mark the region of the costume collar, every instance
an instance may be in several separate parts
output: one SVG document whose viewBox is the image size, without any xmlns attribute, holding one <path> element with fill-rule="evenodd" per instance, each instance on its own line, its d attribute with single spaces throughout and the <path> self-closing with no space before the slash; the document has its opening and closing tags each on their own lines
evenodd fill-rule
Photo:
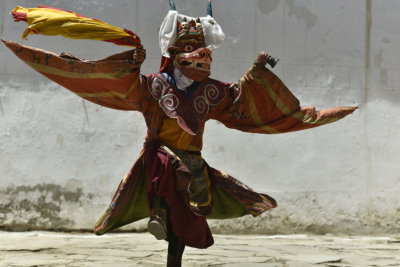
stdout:
<svg viewBox="0 0 400 267">
<path fill-rule="evenodd" d="M 159 101 L 160 106 L 167 116 L 171 118 L 176 118 L 181 128 L 192 135 L 196 135 L 196 134 L 200 128 L 200 122 L 205 120 L 211 106 L 215 106 L 222 102 L 226 95 L 225 89 L 229 88 L 230 84 L 221 82 L 208 78 L 203 81 L 188 99 L 173 85 L 160 73 L 155 73 L 153 74 L 145 75 L 148 79 L 148 88 L 155 99 Z"/>
<path fill-rule="evenodd" d="M 186 88 L 185 89 L 187 90 L 180 90 L 177 86 L 177 85 L 173 72 L 171 71 L 172 72 L 162 73 L 162 74 L 166 80 L 167 80 L 170 85 L 176 88 L 178 88 L 179 93 L 180 93 L 188 100 L 199 86 L 203 83 L 201 82 L 193 81 L 193 83 L 189 86 Z"/>
</svg>

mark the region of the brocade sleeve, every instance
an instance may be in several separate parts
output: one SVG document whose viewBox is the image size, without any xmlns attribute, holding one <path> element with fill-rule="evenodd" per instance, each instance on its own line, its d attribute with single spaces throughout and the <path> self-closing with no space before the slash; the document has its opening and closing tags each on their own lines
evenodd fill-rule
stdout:
<svg viewBox="0 0 400 267">
<path fill-rule="evenodd" d="M 228 89 L 227 96 L 223 102 L 211 109 L 209 114 L 208 119 L 213 119 L 223 123 L 226 127 L 246 132 L 269 134 L 275 134 L 291 132 L 313 128 L 338 121 L 352 113 L 358 107 L 339 107 L 318 111 L 313 107 L 301 107 L 299 101 L 283 83 L 280 79 L 263 65 L 258 63 L 254 63 L 250 70 L 248 70 L 243 78 Z"/>
<path fill-rule="evenodd" d="M 58 54 L 31 47 L 22 45 L 9 41 L 2 40 L 5 45 L 19 58 L 26 64 L 44 76 L 64 87 L 79 96 L 93 103 L 110 108 L 120 110 L 141 110 L 144 102 L 151 96 L 147 87 L 146 78 L 140 75 L 140 64 L 136 64 L 133 60 L 133 50 L 114 55 L 104 59 L 92 61 L 79 58 L 67 53 Z"/>
</svg>

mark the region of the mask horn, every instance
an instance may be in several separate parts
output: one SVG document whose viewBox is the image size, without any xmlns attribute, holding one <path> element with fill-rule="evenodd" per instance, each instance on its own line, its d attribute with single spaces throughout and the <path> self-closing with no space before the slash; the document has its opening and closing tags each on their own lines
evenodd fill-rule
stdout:
<svg viewBox="0 0 400 267">
<path fill-rule="evenodd" d="M 170 6 L 172 11 L 176 11 L 176 8 L 174 3 L 173 0 L 169 0 Z"/>
<path fill-rule="evenodd" d="M 212 18 L 213 16 L 212 11 L 212 7 L 211 0 L 209 0 L 207 8 L 207 15 L 211 16 Z"/>
</svg>

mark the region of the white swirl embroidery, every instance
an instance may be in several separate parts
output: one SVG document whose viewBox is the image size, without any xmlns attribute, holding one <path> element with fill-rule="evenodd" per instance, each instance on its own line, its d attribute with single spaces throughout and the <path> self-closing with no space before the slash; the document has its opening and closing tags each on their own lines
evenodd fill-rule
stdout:
<svg viewBox="0 0 400 267">
<path fill-rule="evenodd" d="M 205 87 L 205 93 L 206 97 L 212 100 L 216 100 L 218 98 L 219 94 L 219 92 L 216 86 L 212 84 L 210 84 Z M 211 87 L 211 89 L 207 89 L 210 87 Z"/>
<path fill-rule="evenodd" d="M 205 97 L 201 96 L 199 96 L 195 99 L 194 104 L 194 106 L 197 112 L 201 114 L 203 114 L 208 106 L 208 102 Z"/>
<path fill-rule="evenodd" d="M 162 95 L 165 89 L 165 85 L 162 80 L 158 79 L 160 78 L 155 78 L 152 83 L 152 86 L 153 90 L 157 92 L 158 93 L 162 92 Z"/>
<path fill-rule="evenodd" d="M 177 96 L 170 94 L 169 94 L 165 96 L 161 101 L 164 105 L 169 111 L 173 111 L 176 110 L 179 105 L 179 100 Z"/>
</svg>

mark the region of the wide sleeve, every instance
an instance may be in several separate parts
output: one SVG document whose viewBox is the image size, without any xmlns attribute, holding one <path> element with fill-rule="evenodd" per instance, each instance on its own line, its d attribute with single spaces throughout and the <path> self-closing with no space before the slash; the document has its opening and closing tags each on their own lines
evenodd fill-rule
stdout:
<svg viewBox="0 0 400 267">
<path fill-rule="evenodd" d="M 134 50 L 127 51 L 101 60 L 91 61 L 81 59 L 70 54 L 64 53 L 60 55 L 39 49 L 22 45 L 9 41 L 2 40 L 5 45 L 19 58 L 26 64 L 44 76 L 64 87 L 79 96 L 91 102 L 106 107 L 119 110 L 141 110 L 144 102 L 151 97 L 146 84 L 146 78 L 140 75 L 140 64 L 136 64 L 132 59 Z"/>
<path fill-rule="evenodd" d="M 220 104 L 212 108 L 209 113 L 208 119 L 213 119 L 219 121 L 229 128 L 236 129 L 241 131 L 254 133 L 275 134 L 291 132 L 313 128 L 338 121 L 343 118 L 352 113 L 358 107 L 339 107 L 318 111 L 313 107 L 301 107 L 299 101 L 282 82 L 282 81 L 262 64 L 256 63 L 250 68 L 239 82 L 235 83 L 228 89 L 227 96 Z"/>
</svg>

